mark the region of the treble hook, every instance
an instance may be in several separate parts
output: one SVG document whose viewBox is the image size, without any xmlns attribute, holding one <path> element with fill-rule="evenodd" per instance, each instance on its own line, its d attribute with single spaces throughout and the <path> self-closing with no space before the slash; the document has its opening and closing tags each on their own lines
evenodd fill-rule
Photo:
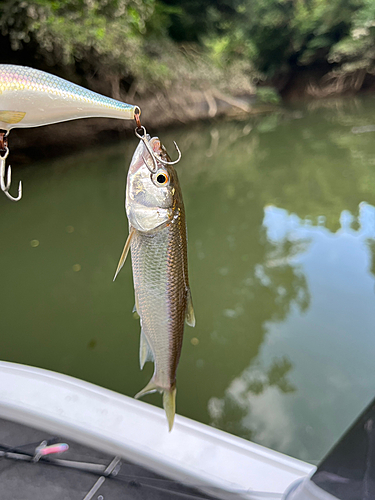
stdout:
<svg viewBox="0 0 375 500">
<path fill-rule="evenodd" d="M 173 165 L 177 164 L 180 160 L 182 155 L 180 150 L 176 142 L 174 141 L 175 147 L 178 153 L 178 159 L 174 161 L 169 161 L 163 160 L 159 157 L 155 156 L 153 151 L 147 138 L 147 134 L 146 130 L 144 126 L 140 126 L 135 129 L 135 136 L 142 140 L 147 150 L 151 156 L 154 166 L 154 170 L 146 163 L 147 168 L 149 169 L 151 173 L 156 173 L 159 168 L 158 162 L 167 165 Z M 139 130 L 143 130 L 143 135 L 140 135 Z M 139 118 L 136 124 L 138 125 Z"/>
<path fill-rule="evenodd" d="M 22 197 L 22 184 L 20 180 L 18 190 L 18 196 L 14 197 L 8 192 L 10 187 L 11 181 L 11 166 L 9 165 L 6 175 L 6 159 L 9 154 L 9 149 L 6 144 L 7 143 L 6 139 L 9 132 L 6 133 L 0 133 L 1 150 L 6 151 L 2 156 L 0 153 L 0 185 L 1 189 L 4 193 L 10 200 L 15 202 L 20 200 Z M 6 182 L 4 181 L 6 176 Z"/>
</svg>

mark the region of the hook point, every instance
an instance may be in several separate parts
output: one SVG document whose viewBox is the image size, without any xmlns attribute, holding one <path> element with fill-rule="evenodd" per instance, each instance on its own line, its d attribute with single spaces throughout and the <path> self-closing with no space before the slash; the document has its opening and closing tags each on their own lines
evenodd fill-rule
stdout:
<svg viewBox="0 0 375 500">
<path fill-rule="evenodd" d="M 6 158 L 8 157 L 9 151 L 8 147 L 6 145 L 5 150 L 5 154 L 0 155 L 0 187 L 1 189 L 7 197 L 9 199 L 14 202 L 19 201 L 22 197 L 22 181 L 19 182 L 18 191 L 18 197 L 13 197 L 9 192 L 11 181 L 11 166 L 9 165 L 6 173 Z M 7 137 L 8 133 L 3 136 Z M 6 182 L 4 181 L 6 176 Z"/>
</svg>

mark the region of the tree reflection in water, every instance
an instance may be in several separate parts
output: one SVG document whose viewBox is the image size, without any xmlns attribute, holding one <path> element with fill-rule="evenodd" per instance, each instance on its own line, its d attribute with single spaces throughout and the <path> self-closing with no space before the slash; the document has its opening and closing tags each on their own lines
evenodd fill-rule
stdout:
<svg viewBox="0 0 375 500">
<path fill-rule="evenodd" d="M 375 226 L 369 222 L 375 201 L 375 142 L 371 134 L 353 134 L 352 128 L 373 124 L 375 99 L 317 103 L 315 109 L 291 108 L 276 115 L 259 117 L 248 123 L 214 125 L 209 132 L 199 128 L 177 138 L 185 152 L 186 169 L 180 173 L 189 194 L 185 198 L 187 206 L 192 282 L 198 327 L 193 334 L 188 328 L 186 334 L 197 336 L 200 342 L 197 348 L 185 348 L 180 368 L 179 391 L 186 392 L 179 409 L 185 414 L 301 458 L 314 461 L 322 456 L 361 410 L 375 390 L 370 384 L 373 373 L 370 357 L 372 342 L 368 332 L 374 331 L 373 278 L 368 269 L 369 251 L 364 242 L 371 238 Z M 286 381 L 286 386 L 269 383 L 266 373 L 285 359 L 289 368 L 281 379 Z M 188 379 L 199 391 L 191 391 L 183 381 Z M 282 387 L 294 387 L 294 392 L 283 392 Z M 207 408 L 208 416 L 202 413 L 201 407 Z"/>
<path fill-rule="evenodd" d="M 285 356 L 279 359 L 275 359 L 268 369 L 263 368 L 256 363 L 242 373 L 240 378 L 234 380 L 226 392 L 226 396 L 221 399 L 213 397 L 209 400 L 208 409 L 210 416 L 210 424 L 233 434 L 245 436 L 250 440 L 254 438 L 254 431 L 243 423 L 251 409 L 251 396 L 260 394 L 270 387 L 276 388 L 284 394 L 292 393 L 297 389 L 288 381 L 287 376 L 292 368 L 292 363 Z"/>
<path fill-rule="evenodd" d="M 349 211 L 342 211 L 340 219 L 340 230 L 334 235 L 322 225 L 313 226 L 284 210 L 266 206 L 263 223 L 267 230 L 267 241 L 276 248 L 267 255 L 266 265 L 256 266 L 255 273 L 263 286 L 271 286 L 271 276 L 265 271 L 274 266 L 290 266 L 302 276 L 304 285 L 299 288 L 300 300 L 294 298 L 281 316 L 275 315 L 263 324 L 265 335 L 256 357 L 251 360 L 241 374 L 230 381 L 222 396 L 212 396 L 207 404 L 211 424 L 228 431 L 312 462 L 318 461 L 349 424 L 375 391 L 372 381 L 374 373 L 372 360 L 374 315 L 373 310 L 374 292 L 375 208 L 363 202 L 358 209 L 359 217 L 353 217 Z M 337 408 L 347 408 L 345 412 L 337 414 Z M 332 429 L 322 423 L 331 421 Z M 353 365 L 357 371 L 353 375 Z"/>
</svg>

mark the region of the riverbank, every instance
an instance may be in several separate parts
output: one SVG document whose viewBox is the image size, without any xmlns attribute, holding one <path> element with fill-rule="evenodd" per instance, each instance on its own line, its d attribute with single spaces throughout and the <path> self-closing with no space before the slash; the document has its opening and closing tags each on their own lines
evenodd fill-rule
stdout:
<svg viewBox="0 0 375 500">
<path fill-rule="evenodd" d="M 167 94 L 161 92 L 144 99 L 123 99 L 138 104 L 142 111 L 141 122 L 150 133 L 156 133 L 161 129 L 182 126 L 193 122 L 224 117 L 240 119 L 252 115 L 272 112 L 277 108 L 273 105 L 259 102 L 255 94 L 247 94 L 236 97 L 222 93 L 217 90 L 186 92 L 179 89 Z M 12 130 L 9 140 L 12 156 L 19 162 L 26 162 L 31 158 L 50 158 L 102 143 L 114 142 L 134 133 L 135 123 L 131 121 L 97 118 L 70 121 L 37 128 Z"/>
<path fill-rule="evenodd" d="M 329 66 L 318 66 L 314 68 L 299 68 L 285 77 L 263 82 L 257 87 L 241 73 L 228 75 L 228 81 L 219 86 L 210 85 L 194 88 L 191 82 L 177 83 L 168 89 L 143 92 L 137 92 L 134 88 L 127 91 L 121 91 L 119 83 L 111 85 L 111 80 L 98 75 L 81 83 L 92 90 L 117 99 L 140 106 L 142 111 L 141 122 L 151 134 L 160 133 L 160 129 L 175 128 L 199 121 L 222 119 L 246 119 L 250 116 L 278 111 L 284 104 L 309 101 L 316 102 L 322 99 L 344 96 L 352 96 L 360 92 L 375 92 L 375 75 L 356 73 L 343 77 L 335 76 Z M 98 118 L 72 121 L 33 129 L 13 130 L 9 139 L 12 157 L 18 164 L 27 163 L 32 159 L 56 157 L 101 143 L 115 142 L 134 133 L 135 122 L 131 121 Z M 77 76 L 71 74 L 62 76 L 69 80 L 77 80 Z M 42 68 L 52 73 L 56 73 L 56 68 Z M 18 59 L 17 64 L 26 64 Z"/>
<path fill-rule="evenodd" d="M 375 91 L 375 33 L 373 3 L 365 0 L 351 1 L 331 0 L 281 3 L 277 0 L 238 3 L 233 0 L 212 2 L 180 2 L 176 0 L 152 0 L 136 2 L 101 0 L 96 2 L 31 0 L 27 2 L 8 0 L 0 5 L 0 33 L 1 63 L 21 64 L 49 72 L 107 96 L 139 105 L 143 111 L 143 123 L 151 130 L 223 116 L 247 116 L 257 111 L 258 102 L 276 103 L 259 98 L 265 86 L 273 87 L 286 102 L 354 94 L 361 91 Z M 19 135 L 19 150 L 51 155 L 62 150 L 85 146 L 124 135 L 134 124 L 100 120 L 52 127 Z"/>
<path fill-rule="evenodd" d="M 133 100 L 142 110 L 142 123 L 151 134 L 157 134 L 166 129 L 176 129 L 194 122 L 221 119 L 245 120 L 252 116 L 280 112 L 284 104 L 310 102 L 316 106 L 323 106 L 341 96 L 351 97 L 359 92 L 351 90 L 339 93 L 324 93 L 316 74 L 311 79 L 306 73 L 289 82 L 281 93 L 282 97 L 279 104 L 263 103 L 256 94 L 247 94 L 239 96 L 226 95 L 216 90 L 188 92 L 177 92 L 167 95 L 161 92 L 146 99 Z M 134 134 L 135 123 L 131 121 L 97 118 L 76 120 L 37 128 L 12 130 L 9 139 L 11 154 L 11 161 L 20 165 L 29 163 L 30 159 L 52 158 L 95 146 L 99 143 L 114 143 Z M 375 91 L 375 83 L 369 80 L 369 85 L 363 86 L 366 93 Z"/>
<path fill-rule="evenodd" d="M 269 82 L 277 88 L 284 101 L 289 102 L 304 101 L 308 100 L 352 96 L 361 93 L 375 92 L 375 75 L 367 72 L 362 69 L 358 69 L 345 73 L 333 70 L 331 66 L 327 65 L 323 65 L 311 68 L 307 67 L 302 67 L 292 72 L 286 81 L 278 80 Z"/>
</svg>

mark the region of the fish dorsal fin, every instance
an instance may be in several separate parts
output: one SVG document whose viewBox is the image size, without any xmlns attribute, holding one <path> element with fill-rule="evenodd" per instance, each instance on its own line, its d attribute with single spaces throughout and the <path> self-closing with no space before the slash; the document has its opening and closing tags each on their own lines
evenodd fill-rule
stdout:
<svg viewBox="0 0 375 500">
<path fill-rule="evenodd" d="M 141 371 L 143 369 L 145 362 L 154 360 L 154 358 L 153 354 L 146 337 L 141 328 L 140 343 L 140 347 L 139 358 Z"/>
<path fill-rule="evenodd" d="M 186 307 L 185 320 L 188 325 L 192 327 L 196 326 L 195 325 L 195 316 L 193 306 L 192 298 L 190 289 L 189 287 L 187 294 L 187 303 Z"/>
<path fill-rule="evenodd" d="M 126 260 L 129 251 L 132 238 L 135 232 L 135 229 L 131 226 L 129 234 L 127 239 L 122 253 L 114 276 L 113 280 L 114 282 L 116 278 L 123 266 Z"/>
</svg>

